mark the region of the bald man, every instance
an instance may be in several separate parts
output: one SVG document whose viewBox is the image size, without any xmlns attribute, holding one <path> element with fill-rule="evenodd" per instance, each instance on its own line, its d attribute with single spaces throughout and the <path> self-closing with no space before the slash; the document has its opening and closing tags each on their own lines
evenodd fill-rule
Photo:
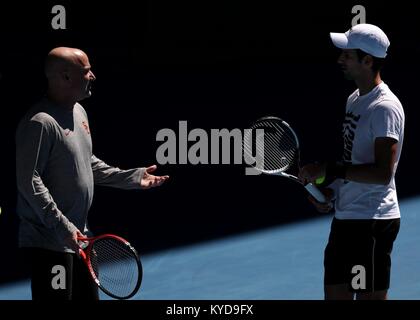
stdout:
<svg viewBox="0 0 420 320">
<path fill-rule="evenodd" d="M 16 135 L 16 161 L 18 196 L 17 211 L 20 218 L 19 244 L 31 268 L 31 280 L 32 296 L 33 300 L 54 299 L 70 300 L 74 299 L 93 300 L 98 299 L 98 292 L 96 287 L 78 255 L 78 247 L 77 237 L 83 235 L 91 236 L 87 222 L 88 212 L 92 202 L 94 185 L 101 185 L 124 189 L 146 189 L 159 186 L 170 177 L 166 176 L 155 176 L 151 174 L 157 166 L 124 170 L 107 165 L 92 153 L 92 142 L 87 114 L 78 102 L 90 96 L 92 83 L 96 80 L 87 55 L 79 49 L 59 47 L 54 49 L 48 54 L 45 64 L 45 73 L 48 80 L 47 95 L 25 115 L 19 124 Z M 52 284 L 53 279 L 56 275 L 53 271 L 53 267 L 61 264 L 65 269 L 66 282 L 54 290 Z"/>
</svg>

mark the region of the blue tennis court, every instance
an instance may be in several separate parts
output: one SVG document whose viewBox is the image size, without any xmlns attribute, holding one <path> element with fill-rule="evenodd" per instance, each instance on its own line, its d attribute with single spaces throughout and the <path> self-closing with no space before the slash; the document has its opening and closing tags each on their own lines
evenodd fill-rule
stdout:
<svg viewBox="0 0 420 320">
<path fill-rule="evenodd" d="M 323 251 L 328 236 L 331 216 L 327 215 L 305 221 L 225 238 L 210 242 L 155 253 L 143 257 L 144 277 L 141 289 L 133 299 L 173 300 L 230 299 L 267 299 L 292 300 L 296 299 L 311 300 L 323 299 Z M 420 198 L 411 198 L 401 202 L 402 219 L 400 232 L 394 247 L 390 299 L 420 299 L 420 251 L 418 247 L 420 240 Z M 0 286 L 0 299 L 30 299 L 29 281 L 27 281 Z M 102 299 L 108 299 L 104 294 Z"/>
</svg>

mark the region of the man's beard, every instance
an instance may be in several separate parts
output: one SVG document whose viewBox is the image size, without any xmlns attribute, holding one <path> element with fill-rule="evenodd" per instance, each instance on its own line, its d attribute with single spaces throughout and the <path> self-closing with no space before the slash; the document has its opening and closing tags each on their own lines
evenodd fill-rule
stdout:
<svg viewBox="0 0 420 320">
<path fill-rule="evenodd" d="M 354 80 L 354 79 L 348 72 L 344 71 L 343 74 L 344 74 L 344 78 L 347 80 Z"/>
</svg>

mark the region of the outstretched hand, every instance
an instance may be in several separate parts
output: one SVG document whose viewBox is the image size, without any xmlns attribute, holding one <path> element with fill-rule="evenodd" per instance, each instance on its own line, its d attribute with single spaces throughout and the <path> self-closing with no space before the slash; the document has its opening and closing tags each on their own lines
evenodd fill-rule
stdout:
<svg viewBox="0 0 420 320">
<path fill-rule="evenodd" d="M 148 189 L 162 185 L 169 177 L 168 175 L 162 176 L 157 176 L 150 174 L 150 173 L 154 172 L 157 168 L 156 164 L 151 166 L 146 168 L 146 169 L 140 182 L 140 185 L 141 189 Z"/>
</svg>

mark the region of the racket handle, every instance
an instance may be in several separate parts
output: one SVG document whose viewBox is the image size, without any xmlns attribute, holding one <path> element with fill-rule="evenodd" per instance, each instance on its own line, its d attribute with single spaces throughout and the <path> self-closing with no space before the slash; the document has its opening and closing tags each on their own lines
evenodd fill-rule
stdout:
<svg viewBox="0 0 420 320">
<path fill-rule="evenodd" d="M 79 249 L 79 256 L 81 256 L 85 261 L 87 259 L 86 254 L 82 249 Z"/>
<path fill-rule="evenodd" d="M 315 186 L 311 183 L 307 183 L 309 184 L 305 185 L 305 189 L 319 202 L 321 203 L 325 203 L 326 201 L 326 199 L 323 193 Z"/>
</svg>

